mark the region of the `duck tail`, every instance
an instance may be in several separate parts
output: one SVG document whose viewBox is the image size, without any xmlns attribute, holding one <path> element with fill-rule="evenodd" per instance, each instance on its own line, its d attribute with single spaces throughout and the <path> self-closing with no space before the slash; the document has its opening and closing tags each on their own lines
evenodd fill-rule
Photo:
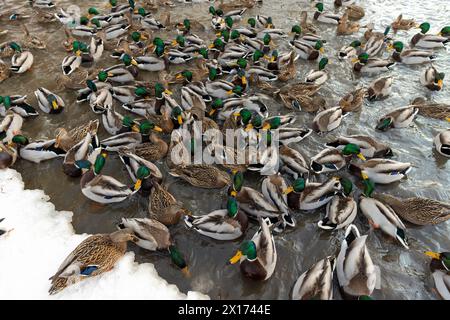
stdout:
<svg viewBox="0 0 450 320">
<path fill-rule="evenodd" d="M 356 175 L 360 175 L 361 171 L 361 169 L 356 165 L 352 163 L 350 163 L 348 167 L 348 169 L 351 173 Z"/>
</svg>

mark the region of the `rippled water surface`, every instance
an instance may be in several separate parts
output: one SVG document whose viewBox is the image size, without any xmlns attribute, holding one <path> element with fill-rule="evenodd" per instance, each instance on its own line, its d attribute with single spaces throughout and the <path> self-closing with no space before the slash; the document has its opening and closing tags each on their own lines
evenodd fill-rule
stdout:
<svg viewBox="0 0 450 320">
<path fill-rule="evenodd" d="M 259 283 L 247 280 L 242 277 L 237 266 L 225 265 L 241 241 L 219 242 L 190 231 L 181 223 L 171 229 L 174 238 L 190 264 L 191 278 L 185 278 L 163 254 L 150 253 L 131 245 L 139 261 L 153 262 L 160 275 L 183 290 L 198 290 L 214 298 L 231 299 L 288 299 L 293 285 L 298 276 L 317 261 L 338 251 L 343 237 L 343 230 L 332 233 L 320 231 L 316 223 L 324 214 L 324 208 L 316 212 L 295 214 L 299 224 L 295 229 L 276 238 L 278 261 L 274 275 L 267 282 Z M 438 102 L 450 102 L 450 86 L 446 84 L 440 93 L 431 93 L 419 83 L 419 75 L 425 66 L 412 67 L 397 65 L 392 72 L 395 77 L 392 95 L 386 101 L 365 104 L 361 112 L 349 115 L 338 129 L 323 137 L 313 134 L 295 147 L 309 157 L 320 151 L 325 143 L 342 134 L 367 134 L 390 144 L 395 154 L 394 159 L 414 163 L 414 167 L 406 181 L 378 189 L 402 197 L 418 195 L 448 201 L 450 192 L 450 164 L 433 150 L 432 139 L 440 131 L 448 127 L 448 123 L 418 116 L 411 127 L 382 133 L 374 130 L 376 120 L 391 109 L 407 105 L 415 96 L 424 96 Z M 368 246 L 374 262 L 381 267 L 381 289 L 374 292 L 375 299 L 434 299 L 428 266 L 429 260 L 421 253 L 428 249 L 439 251 L 450 250 L 450 223 L 427 227 L 407 226 L 411 250 L 406 250 L 377 231 L 370 230 L 366 219 L 360 213 L 355 222 L 363 233 L 369 233 Z M 75 103 L 76 92 L 56 90 L 55 78 L 61 73 L 60 63 L 66 54 L 61 44 L 65 37 L 61 24 L 39 24 L 33 18 L 26 22 L 29 29 L 47 42 L 47 49 L 42 51 L 34 50 L 35 60 L 32 71 L 20 76 L 15 76 L 0 84 L 0 95 L 27 94 L 32 105 L 37 106 L 33 91 L 40 85 L 56 92 L 66 101 L 66 109 L 59 115 L 40 114 L 39 118 L 25 120 L 24 133 L 34 139 L 53 137 L 55 129 L 61 126 L 72 128 L 95 118 L 88 105 Z M 27 188 L 44 189 L 58 209 L 74 211 L 73 224 L 77 232 L 98 233 L 112 231 L 120 217 L 146 217 L 148 200 L 137 195 L 119 204 L 104 206 L 95 205 L 81 194 L 79 180 L 67 177 L 61 170 L 61 160 L 55 159 L 38 165 L 20 160 L 14 167 L 22 173 Z M 374 21 L 376 30 L 381 31 L 399 14 L 432 23 L 432 32 L 438 32 L 441 26 L 450 24 L 448 14 L 450 7 L 449 1 L 372 0 L 361 2 L 367 12 L 360 24 Z M 362 35 L 362 31 L 354 36 L 336 37 L 334 27 L 319 25 L 320 34 L 327 40 L 326 53 L 330 59 L 329 72 L 331 80 L 319 91 L 332 107 L 341 97 L 355 86 L 367 85 L 373 78 L 355 78 L 349 65 L 336 59 L 337 50 Z M 196 189 L 167 175 L 164 180 L 172 193 L 196 214 L 207 214 L 225 202 L 226 191 Z M 271 15 L 275 25 L 289 31 L 291 26 L 299 20 L 301 10 L 313 11 L 311 1 L 268 1 L 247 11 L 246 17 L 261 14 Z M 173 21 L 181 21 L 186 17 L 195 18 L 209 26 L 208 3 L 196 3 L 190 5 L 178 4 L 176 8 L 161 7 L 156 16 L 161 16 L 170 10 Z M 116 155 L 110 155 L 104 172 L 124 182 L 130 180 Z M 11 30 L 0 42 L 21 38 L 20 25 L 2 18 L 0 28 Z M 93 5 L 103 10 L 105 1 L 54 1 L 57 6 L 64 8 L 74 3 L 85 9 Z M 437 68 L 450 75 L 450 53 L 443 49 L 438 52 Z M 7 0 L 4 8 L 31 13 L 26 1 Z M 298 66 L 298 76 L 301 80 L 315 64 L 302 61 Z M 298 116 L 297 124 L 310 126 L 314 115 L 301 112 Z M 246 184 L 258 188 L 263 178 L 253 174 L 246 174 Z M 276 100 L 269 103 L 272 114 L 288 112 Z M 407 42 L 417 30 L 399 32 L 395 37 Z M 253 224 L 244 238 L 250 238 L 257 228 Z M 107 57 L 99 66 L 113 65 L 114 61 Z M 334 10 L 331 1 L 325 1 L 325 7 Z M 100 138 L 106 137 L 107 133 L 100 129 Z M 165 164 L 161 161 L 158 166 L 165 170 Z M 340 298 L 336 288 L 335 297 Z"/>
</svg>

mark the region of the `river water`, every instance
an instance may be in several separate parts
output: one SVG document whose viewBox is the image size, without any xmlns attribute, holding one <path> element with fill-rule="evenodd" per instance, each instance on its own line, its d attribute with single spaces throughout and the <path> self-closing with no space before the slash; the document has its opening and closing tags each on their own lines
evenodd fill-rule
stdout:
<svg viewBox="0 0 450 320">
<path fill-rule="evenodd" d="M 295 214 L 299 225 L 293 230 L 275 237 L 278 254 L 277 267 L 272 277 L 267 282 L 254 282 L 243 278 L 237 266 L 226 265 L 228 258 L 232 256 L 242 239 L 232 242 L 219 242 L 190 231 L 182 223 L 171 228 L 172 234 L 188 262 L 192 277 L 186 278 L 163 254 L 151 253 L 130 244 L 130 249 L 135 251 L 138 261 L 154 263 L 159 274 L 169 282 L 177 285 L 182 291 L 196 290 L 218 299 L 288 299 L 293 285 L 298 276 L 314 263 L 328 255 L 337 254 L 343 237 L 343 230 L 331 233 L 318 230 L 317 223 L 324 214 L 324 208 L 312 213 Z M 435 101 L 450 103 L 450 88 L 444 84 L 444 89 L 438 93 L 431 93 L 419 83 L 419 75 L 425 66 L 414 67 L 397 65 L 392 72 L 395 77 L 392 94 L 387 100 L 373 103 L 365 102 L 362 111 L 347 116 L 338 129 L 322 137 L 313 134 L 295 147 L 309 158 L 323 149 L 323 144 L 342 134 L 365 134 L 390 144 L 395 154 L 393 159 L 413 163 L 414 167 L 407 180 L 377 190 L 402 197 L 417 195 L 448 201 L 450 193 L 450 164 L 433 150 L 432 138 L 440 131 L 448 127 L 448 123 L 418 116 L 411 127 L 382 133 L 374 130 L 377 119 L 393 108 L 407 105 L 414 97 L 424 96 Z M 368 247 L 375 264 L 381 267 L 381 290 L 376 290 L 373 295 L 375 299 L 435 299 L 428 266 L 429 260 L 422 252 L 426 250 L 441 251 L 450 250 L 450 223 L 427 227 L 408 226 L 410 249 L 406 250 L 380 233 L 369 228 L 366 218 L 359 213 L 355 223 L 363 234 L 369 233 Z M 75 104 L 76 93 L 72 91 L 58 91 L 55 79 L 61 72 L 61 62 L 66 54 L 62 46 L 65 36 L 60 23 L 40 24 L 33 18 L 26 22 L 28 29 L 47 42 L 47 50 L 33 50 L 35 61 L 31 72 L 11 78 L 0 84 L 0 95 L 27 94 L 32 105 L 37 106 L 33 91 L 42 86 L 58 93 L 67 103 L 63 113 L 56 115 L 43 114 L 24 123 L 24 133 L 33 139 L 53 137 L 55 129 L 62 126 L 69 129 L 96 118 L 87 104 Z M 61 170 L 61 160 L 55 159 L 38 165 L 22 160 L 13 167 L 22 174 L 26 188 L 42 188 L 58 209 L 74 211 L 73 224 L 78 233 L 96 233 L 111 232 L 121 217 L 145 217 L 147 213 L 147 199 L 137 195 L 119 204 L 100 206 L 94 204 L 81 194 L 79 180 L 67 177 Z M 413 17 L 419 22 L 430 21 L 434 34 L 450 23 L 448 16 L 450 5 L 448 1 L 373 0 L 361 2 L 366 12 L 361 25 L 373 21 L 377 31 L 382 31 L 400 12 L 406 17 Z M 327 42 L 325 48 L 331 63 L 327 67 L 331 80 L 319 91 L 330 106 L 336 104 L 342 96 L 357 85 L 367 85 L 374 79 L 369 77 L 355 78 L 349 65 L 335 58 L 339 48 L 362 36 L 363 31 L 352 36 L 336 37 L 334 26 L 318 25 L 319 32 Z M 225 201 L 226 191 L 197 189 L 165 174 L 165 181 L 170 191 L 196 215 L 206 214 L 220 207 Z M 245 18 L 259 14 L 272 15 L 275 26 L 288 30 L 299 20 L 301 10 L 308 10 L 311 16 L 314 10 L 310 1 L 268 1 L 247 11 Z M 161 7 L 156 16 L 162 16 L 170 9 L 172 21 L 181 21 L 187 17 L 197 19 L 209 28 L 208 3 L 179 4 L 174 8 Z M 126 171 L 115 154 L 107 158 L 105 172 L 124 182 L 129 181 Z M 103 11 L 105 1 L 83 1 L 53 0 L 58 7 L 65 8 L 72 4 L 79 5 L 83 10 L 94 5 Z M 0 27 L 11 31 L 0 41 L 21 40 L 19 23 L 11 23 L 2 17 Z M 438 52 L 437 69 L 450 74 L 450 54 L 444 48 Z M 33 13 L 25 1 L 6 0 L 5 9 L 14 9 L 20 12 Z M 250 173 L 245 176 L 245 184 L 259 189 L 263 177 Z M 299 111 L 296 124 L 310 126 L 314 115 Z M 300 80 L 317 64 L 301 61 L 298 68 Z M 272 114 L 289 113 L 275 100 L 268 103 Z M 406 43 L 417 30 L 401 31 L 394 37 Z M 111 66 L 116 62 L 108 57 L 102 60 L 99 66 Z M 257 228 L 253 223 L 244 238 L 250 238 Z M 325 1 L 325 10 L 335 10 L 331 1 Z M 166 173 L 165 163 L 161 161 L 156 164 Z M 105 131 L 100 128 L 100 138 L 108 137 Z M 335 284 L 335 298 L 341 297 Z M 139 79 L 148 79 L 151 75 L 141 75 Z M 124 113 L 117 104 L 117 110 Z"/>
</svg>

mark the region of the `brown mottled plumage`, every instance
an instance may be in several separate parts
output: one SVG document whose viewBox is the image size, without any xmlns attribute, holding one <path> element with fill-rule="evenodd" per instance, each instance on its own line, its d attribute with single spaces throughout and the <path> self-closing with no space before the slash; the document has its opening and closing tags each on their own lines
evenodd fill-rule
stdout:
<svg viewBox="0 0 450 320">
<path fill-rule="evenodd" d="M 149 138 L 151 140 L 136 146 L 134 151 L 136 155 L 145 159 L 146 160 L 153 162 L 157 161 L 165 157 L 168 151 L 168 144 L 158 136 L 152 133 Z"/>
<path fill-rule="evenodd" d="M 81 125 L 68 131 L 63 128 L 58 128 L 56 131 L 56 138 L 55 147 L 60 148 L 67 152 L 71 148 L 82 140 L 83 140 L 87 133 L 90 132 L 92 136 L 97 133 L 99 122 L 98 120 L 90 121 L 86 124 Z"/>
<path fill-rule="evenodd" d="M 366 93 L 366 89 L 364 88 L 359 88 L 355 90 L 348 93 L 343 97 L 341 99 L 339 102 L 339 106 L 341 107 L 344 112 L 353 112 L 358 111 L 361 109 L 364 99 Z"/>
<path fill-rule="evenodd" d="M 181 217 L 186 211 L 183 209 L 181 204 L 177 202 L 177 201 L 173 195 L 157 182 L 154 182 L 149 199 L 149 213 L 150 217 L 166 225 L 172 225 L 178 223 Z"/>
<path fill-rule="evenodd" d="M 220 170 L 213 165 L 199 164 L 195 164 L 182 167 L 176 167 L 170 171 L 170 174 L 176 177 L 178 177 L 186 181 L 190 184 L 197 187 L 211 189 L 222 188 L 230 184 L 231 180 L 229 176 L 226 172 Z"/>
</svg>

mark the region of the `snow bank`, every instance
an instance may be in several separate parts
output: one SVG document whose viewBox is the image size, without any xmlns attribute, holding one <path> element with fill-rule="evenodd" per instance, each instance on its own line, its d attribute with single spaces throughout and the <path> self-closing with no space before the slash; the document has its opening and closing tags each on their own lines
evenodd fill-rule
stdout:
<svg viewBox="0 0 450 320">
<path fill-rule="evenodd" d="M 6 218 L 0 225 L 0 229 L 13 230 L 0 238 L 0 299 L 181 299 L 207 299 L 208 297 L 198 292 L 190 291 L 186 294 L 181 293 L 177 287 L 168 283 L 158 275 L 153 265 L 149 263 L 139 264 L 134 261 L 134 253 L 128 251 L 111 272 L 82 281 L 69 287 L 54 296 L 49 296 L 48 291 L 50 284 L 48 278 L 52 276 L 64 259 L 88 234 L 75 234 L 71 222 L 73 213 L 66 211 L 56 211 L 54 205 L 49 202 L 49 197 L 40 190 L 24 190 L 24 184 L 19 173 L 13 169 L 0 170 L 0 218 Z"/>
</svg>

